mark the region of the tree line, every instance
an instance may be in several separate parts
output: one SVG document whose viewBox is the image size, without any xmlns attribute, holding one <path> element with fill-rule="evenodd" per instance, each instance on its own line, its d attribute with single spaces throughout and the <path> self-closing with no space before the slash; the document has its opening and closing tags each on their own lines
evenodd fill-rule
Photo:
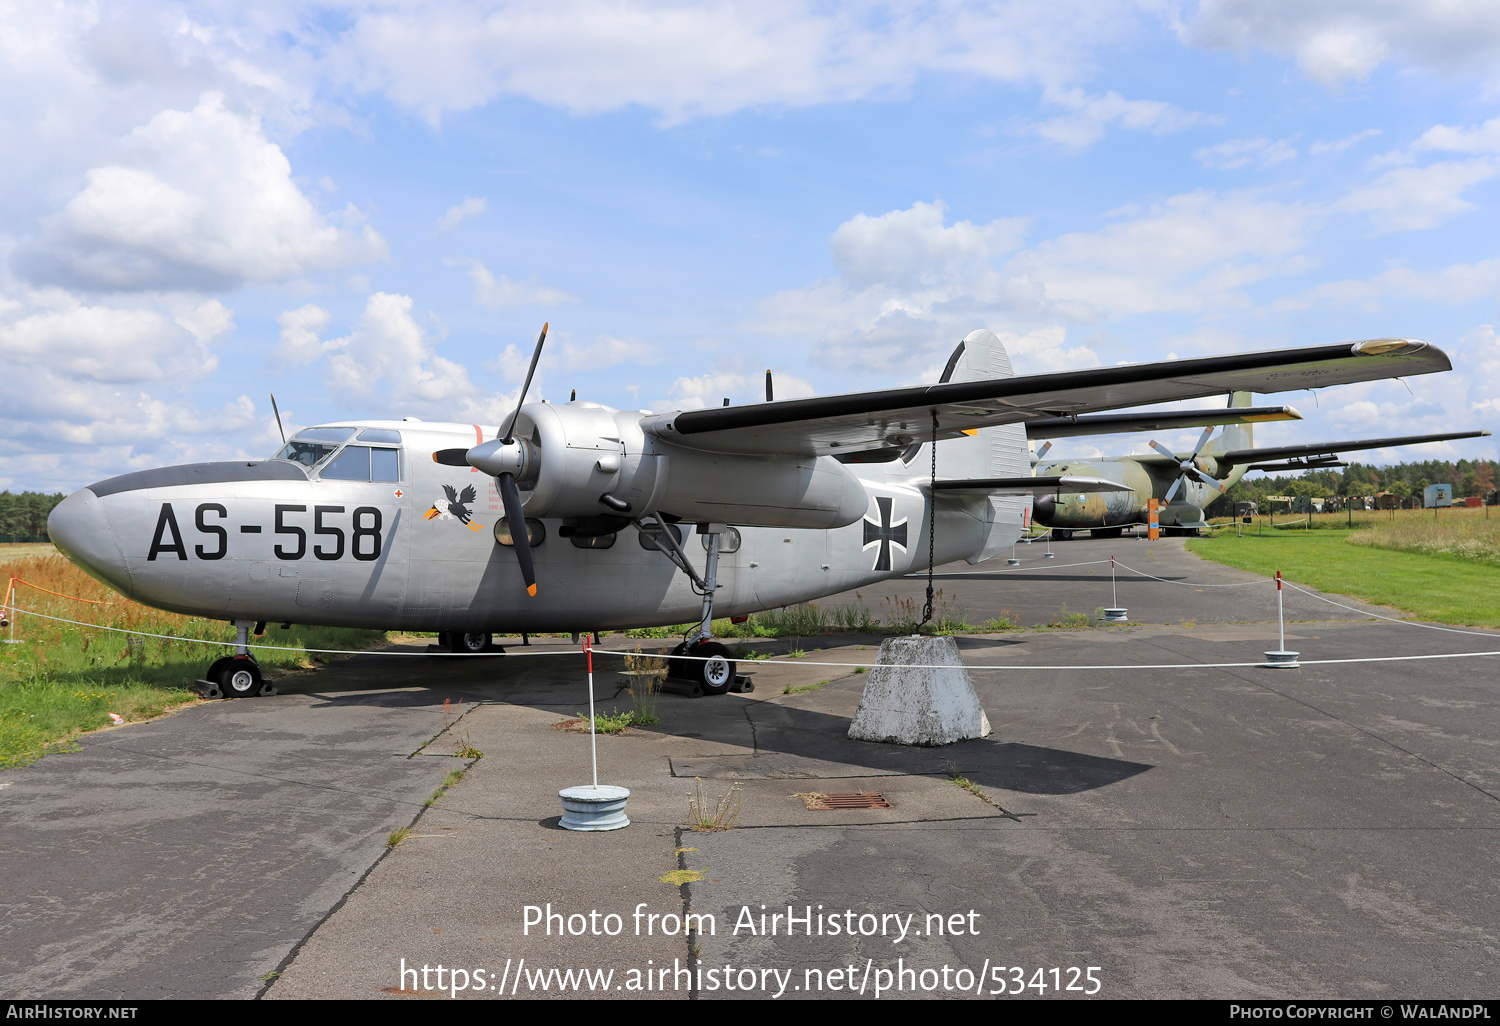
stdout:
<svg viewBox="0 0 1500 1026">
<path fill-rule="evenodd" d="M 9 542 L 48 541 L 46 523 L 48 515 L 65 497 L 65 493 L 50 494 L 30 491 L 15 493 L 4 491 L 0 493 L 0 541 Z"/>
<path fill-rule="evenodd" d="M 1454 499 L 1468 496 L 1489 497 L 1496 491 L 1500 465 L 1488 460 L 1462 460 L 1455 462 L 1432 460 L 1382 467 L 1353 463 L 1344 468 L 1307 471 L 1297 475 L 1286 474 L 1242 479 L 1204 509 L 1207 516 L 1233 515 L 1234 503 L 1242 501 L 1259 502 L 1263 510 L 1269 508 L 1267 501 L 1270 496 L 1306 496 L 1313 499 L 1334 496 L 1373 496 L 1387 491 L 1400 497 L 1418 496 L 1431 484 L 1452 484 Z"/>
</svg>

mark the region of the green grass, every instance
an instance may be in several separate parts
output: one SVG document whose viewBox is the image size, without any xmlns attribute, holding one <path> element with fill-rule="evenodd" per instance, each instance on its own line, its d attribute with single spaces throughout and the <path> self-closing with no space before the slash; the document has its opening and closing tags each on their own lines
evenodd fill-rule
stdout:
<svg viewBox="0 0 1500 1026">
<path fill-rule="evenodd" d="M 1237 537 L 1229 535 L 1187 541 L 1188 550 L 1204 558 L 1271 577 L 1279 568 L 1287 579 L 1325 592 L 1351 596 L 1365 601 L 1398 609 L 1428 621 L 1475 626 L 1500 627 L 1500 567 L 1458 556 L 1389 550 L 1346 541 L 1354 531 L 1328 529 L 1309 532 Z M 1340 615 L 1335 607 L 1330 607 L 1330 615 Z"/>
<path fill-rule="evenodd" d="M 87 602 L 66 599 L 24 587 L 17 590 L 16 605 L 43 613 L 141 633 L 127 634 L 19 615 L 14 635 L 24 643 L 0 645 L 0 768 L 24 765 L 50 752 L 69 750 L 78 734 L 111 725 L 111 712 L 130 722 L 152 718 L 197 699 L 186 687 L 204 673 L 210 663 L 231 650 L 184 641 L 144 637 L 145 633 L 221 641 L 233 639 L 233 628 L 223 622 L 166 613 L 126 600 L 83 574 L 60 556 L 45 552 L 11 560 L 5 570 L 37 585 Z M 327 628 L 295 627 L 286 631 L 271 627 L 259 641 L 289 647 L 291 651 L 259 651 L 257 657 L 268 676 L 339 657 L 308 653 L 308 648 L 363 649 L 384 637 L 380 632 Z"/>
</svg>

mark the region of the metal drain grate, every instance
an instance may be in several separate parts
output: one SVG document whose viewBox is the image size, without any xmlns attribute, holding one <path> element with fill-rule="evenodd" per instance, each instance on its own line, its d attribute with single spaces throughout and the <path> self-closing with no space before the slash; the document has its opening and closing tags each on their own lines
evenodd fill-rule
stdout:
<svg viewBox="0 0 1500 1026">
<path fill-rule="evenodd" d="M 887 798 L 879 792 L 826 793 L 799 793 L 792 796 L 802 799 L 808 810 L 824 811 L 870 809 L 887 809 L 892 807 Z"/>
</svg>

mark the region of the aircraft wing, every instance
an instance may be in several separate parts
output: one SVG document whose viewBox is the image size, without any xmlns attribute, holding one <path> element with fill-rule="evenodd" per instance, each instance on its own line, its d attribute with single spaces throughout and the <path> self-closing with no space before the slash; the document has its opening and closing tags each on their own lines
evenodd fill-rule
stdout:
<svg viewBox="0 0 1500 1026">
<path fill-rule="evenodd" d="M 1274 406 L 1205 410 L 1167 411 L 1152 413 L 1134 413 L 1079 415 L 1026 421 L 1027 438 L 1032 440 L 1112 433 L 1143 433 L 1215 425 L 1247 424 L 1303 419 L 1301 414 L 1292 406 Z"/>
<path fill-rule="evenodd" d="M 1236 450 L 1218 454 L 1210 454 L 1222 464 L 1240 465 L 1279 460 L 1323 456 L 1335 457 L 1343 451 L 1375 449 L 1430 442 L 1489 436 L 1490 431 L 1478 430 L 1474 431 L 1334 442 Z"/>
<path fill-rule="evenodd" d="M 1452 364 L 1445 352 L 1421 340 L 1381 339 L 1314 347 L 932 385 L 660 414 L 642 419 L 643 429 L 674 444 L 715 453 L 827 455 L 892 447 L 931 438 L 936 415 L 938 439 L 953 438 L 976 428 L 1243 391 L 1266 393 L 1319 387 L 1450 370 Z"/>
<path fill-rule="evenodd" d="M 953 480 L 937 480 L 933 486 L 937 492 L 951 491 L 978 492 L 993 495 L 1021 495 L 1055 491 L 1069 493 L 1134 491 L 1118 482 L 1096 477 L 1074 476 L 1020 477 Z"/>
</svg>

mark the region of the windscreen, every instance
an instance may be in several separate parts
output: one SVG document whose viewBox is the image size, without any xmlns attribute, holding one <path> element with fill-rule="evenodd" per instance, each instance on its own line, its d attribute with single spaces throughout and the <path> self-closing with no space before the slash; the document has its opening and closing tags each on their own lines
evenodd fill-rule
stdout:
<svg viewBox="0 0 1500 1026">
<path fill-rule="evenodd" d="M 352 427 L 323 427 L 305 429 L 297 433 L 273 458 L 292 461 L 310 467 L 318 465 L 337 449 L 339 444 L 349 438 L 355 432 Z"/>
</svg>

